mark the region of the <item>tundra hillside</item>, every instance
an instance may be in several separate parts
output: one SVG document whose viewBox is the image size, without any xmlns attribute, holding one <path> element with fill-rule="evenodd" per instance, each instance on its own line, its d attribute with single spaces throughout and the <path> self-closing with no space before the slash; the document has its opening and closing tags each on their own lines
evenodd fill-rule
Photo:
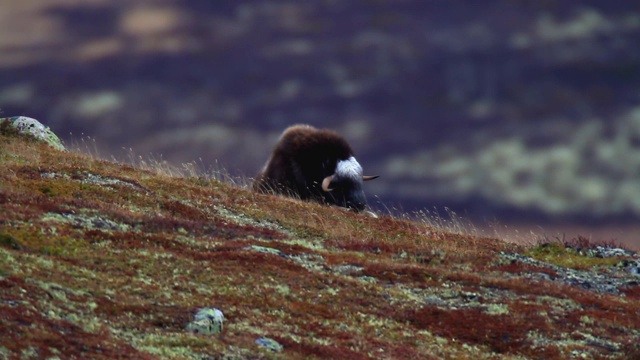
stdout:
<svg viewBox="0 0 640 360">
<path fill-rule="evenodd" d="M 0 140 L 0 358 L 185 359 L 220 358 L 231 359 L 256 358 L 288 359 L 315 358 L 499 359 L 640 358 L 640 288 L 637 276 L 622 267 L 638 259 L 628 254 L 618 257 L 588 257 L 559 242 L 529 248 L 492 239 L 451 233 L 424 224 L 382 216 L 378 219 L 334 208 L 271 195 L 256 194 L 238 186 L 207 178 L 171 176 L 167 173 L 102 160 L 72 152 L 61 152 L 4 128 Z M 225 314 L 224 328 L 220 335 L 206 335 L 185 330 L 196 312 L 204 307 L 215 307 Z M 272 340 L 271 346 L 260 346 L 263 336 Z"/>
</svg>

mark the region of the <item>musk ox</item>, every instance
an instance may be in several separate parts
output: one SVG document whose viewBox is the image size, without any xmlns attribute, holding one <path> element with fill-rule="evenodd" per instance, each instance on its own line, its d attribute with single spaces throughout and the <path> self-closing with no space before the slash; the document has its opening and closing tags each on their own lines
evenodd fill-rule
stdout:
<svg viewBox="0 0 640 360">
<path fill-rule="evenodd" d="M 362 187 L 363 181 L 372 180 L 379 176 L 363 176 L 362 166 L 356 161 L 351 148 L 344 138 L 332 131 L 323 129 L 317 129 L 308 125 L 295 125 L 286 129 L 281 136 L 268 161 L 253 183 L 253 189 L 258 192 L 282 194 L 327 204 L 331 204 L 352 209 L 359 212 L 365 209 L 366 199 Z"/>
</svg>

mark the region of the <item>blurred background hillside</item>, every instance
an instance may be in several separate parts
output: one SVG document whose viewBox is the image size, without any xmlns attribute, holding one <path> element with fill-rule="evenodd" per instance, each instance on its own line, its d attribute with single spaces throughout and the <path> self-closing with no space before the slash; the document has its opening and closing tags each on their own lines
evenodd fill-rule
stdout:
<svg viewBox="0 0 640 360">
<path fill-rule="evenodd" d="M 640 107 L 640 1 L 486 0 L 482 1 L 372 0 L 245 1 L 227 0 L 4 0 L 0 17 L 0 107 L 3 116 L 26 115 L 46 123 L 70 145 L 84 136 L 94 138 L 102 156 L 122 159 L 131 154 L 159 157 L 175 165 L 196 160 L 202 168 L 223 167 L 236 176 L 254 176 L 263 164 L 281 131 L 290 124 L 303 123 L 335 129 L 350 141 L 366 173 L 382 176 L 366 186 L 373 208 L 397 208 L 407 211 L 447 207 L 482 228 L 499 223 L 498 231 L 580 234 L 598 239 L 619 239 L 640 249 Z"/>
</svg>

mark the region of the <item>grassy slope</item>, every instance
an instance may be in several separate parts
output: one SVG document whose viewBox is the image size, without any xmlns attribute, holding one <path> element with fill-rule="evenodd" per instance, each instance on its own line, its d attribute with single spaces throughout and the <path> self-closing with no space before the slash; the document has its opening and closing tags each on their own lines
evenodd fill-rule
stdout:
<svg viewBox="0 0 640 360">
<path fill-rule="evenodd" d="M 245 358 L 492 358 L 531 358 L 564 359 L 580 353 L 590 358 L 631 356 L 640 333 L 640 291 L 629 292 L 626 297 L 599 294 L 549 281 L 528 280 L 521 274 L 544 270 L 502 259 L 500 252 L 523 252 L 520 247 L 496 240 L 449 233 L 419 223 L 383 217 L 377 219 L 332 208 L 279 197 L 260 195 L 214 180 L 174 177 L 72 153 L 63 153 L 21 137 L 0 135 L 0 356 L 103 358 L 201 358 L 206 355 Z M 184 330 L 197 308 L 213 305 L 223 311 L 227 320 L 221 336 L 196 335 Z M 260 349 L 253 342 L 262 335 L 278 340 L 286 349 L 279 354 Z M 278 254 L 258 251 L 253 245 L 279 250 Z"/>
</svg>

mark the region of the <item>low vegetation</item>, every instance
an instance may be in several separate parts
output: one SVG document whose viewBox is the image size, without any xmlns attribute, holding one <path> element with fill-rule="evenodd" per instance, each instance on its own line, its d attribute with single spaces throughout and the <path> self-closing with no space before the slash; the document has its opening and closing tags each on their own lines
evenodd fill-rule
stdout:
<svg viewBox="0 0 640 360">
<path fill-rule="evenodd" d="M 411 221 L 388 216 L 373 217 L 282 197 L 258 194 L 214 177 L 184 176 L 158 168 L 127 165 L 72 152 L 61 152 L 4 130 L 0 142 L 0 358 L 121 358 L 144 359 L 259 358 L 286 359 L 315 358 L 500 359 L 639 358 L 640 318 L 640 282 L 622 270 L 611 270 L 619 259 L 589 259 L 563 244 L 525 246 L 431 226 L 426 221 Z M 620 285 L 609 293 L 557 281 L 559 269 L 542 266 L 543 262 L 618 279 Z M 215 307 L 225 314 L 224 330 L 220 335 L 193 334 L 185 329 L 197 311 L 203 307 Z M 280 352 L 256 345 L 256 340 L 263 337 L 275 340 L 282 347 Z"/>
</svg>

